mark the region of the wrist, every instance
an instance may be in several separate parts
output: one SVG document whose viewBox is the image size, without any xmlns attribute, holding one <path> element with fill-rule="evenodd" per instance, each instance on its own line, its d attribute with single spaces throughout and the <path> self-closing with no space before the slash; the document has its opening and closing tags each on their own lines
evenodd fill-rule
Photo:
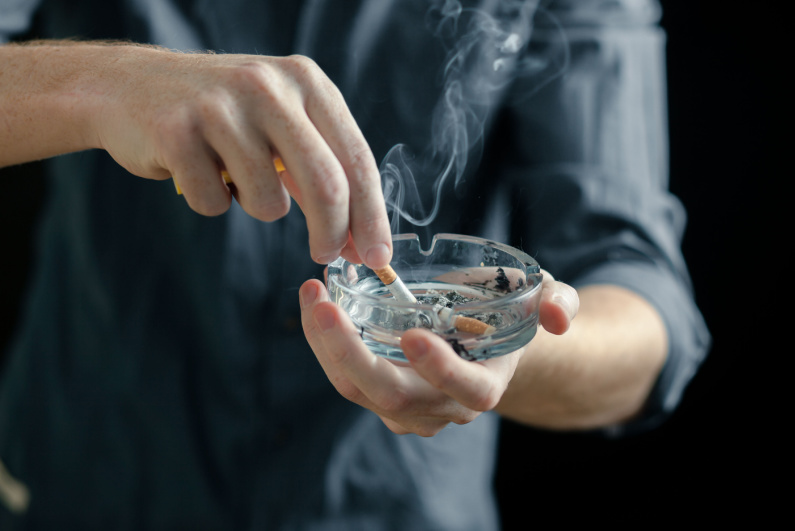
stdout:
<svg viewBox="0 0 795 531">
<path fill-rule="evenodd" d="M 38 41 L 19 45 L 0 45 L 0 98 L 3 102 L 3 122 L 0 127 L 0 166 L 16 164 L 82 150 L 102 147 L 102 124 L 107 121 L 120 102 L 124 86 L 134 79 L 134 70 L 129 68 L 133 61 L 143 53 L 156 53 L 153 49 L 131 45 L 114 45 L 60 41 Z"/>
</svg>

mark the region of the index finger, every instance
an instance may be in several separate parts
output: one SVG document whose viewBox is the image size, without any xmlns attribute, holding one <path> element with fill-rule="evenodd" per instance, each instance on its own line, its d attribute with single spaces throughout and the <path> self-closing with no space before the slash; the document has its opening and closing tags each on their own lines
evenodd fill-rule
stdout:
<svg viewBox="0 0 795 531">
<path fill-rule="evenodd" d="M 376 162 L 371 150 L 337 87 L 329 79 L 324 79 L 322 93 L 329 97 L 317 97 L 313 95 L 307 97 L 306 110 L 309 117 L 341 164 L 349 185 L 349 200 L 350 230 L 356 251 L 368 267 L 375 268 L 383 267 L 390 262 L 392 253 L 392 241 L 380 176 Z"/>
</svg>

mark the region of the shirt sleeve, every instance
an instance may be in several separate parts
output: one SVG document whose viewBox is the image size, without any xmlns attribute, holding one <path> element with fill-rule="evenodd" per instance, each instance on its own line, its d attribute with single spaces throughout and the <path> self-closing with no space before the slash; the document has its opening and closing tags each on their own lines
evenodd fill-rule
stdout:
<svg viewBox="0 0 795 531">
<path fill-rule="evenodd" d="M 30 27 L 33 14 L 42 0 L 0 0 L 0 44 L 4 44 L 10 41 L 14 36 L 25 33 Z"/>
<path fill-rule="evenodd" d="M 681 202 L 668 191 L 668 157 L 664 33 L 658 25 L 661 10 L 655 1 L 627 0 L 608 2 L 561 1 L 538 13 L 527 57 L 535 69 L 516 80 L 509 107 L 511 184 L 516 210 L 512 240 L 532 243 L 533 248 L 524 248 L 557 278 L 578 287 L 596 283 L 623 286 L 643 296 L 658 310 L 666 325 L 670 348 L 666 362 L 640 418 L 608 431 L 618 433 L 653 427 L 673 411 L 710 346 L 710 335 L 694 300 L 690 279 L 680 246 L 687 216 Z"/>
</svg>

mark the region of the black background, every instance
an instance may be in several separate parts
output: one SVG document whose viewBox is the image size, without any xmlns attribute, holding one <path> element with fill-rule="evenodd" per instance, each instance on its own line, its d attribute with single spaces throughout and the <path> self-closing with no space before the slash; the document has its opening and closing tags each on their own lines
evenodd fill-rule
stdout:
<svg viewBox="0 0 795 531">
<path fill-rule="evenodd" d="M 773 78 L 789 61 L 779 54 L 785 33 L 777 28 L 782 16 L 756 2 L 664 1 L 663 25 L 667 32 L 671 166 L 671 190 L 684 201 L 690 217 L 683 247 L 694 281 L 696 298 L 714 338 L 711 353 L 689 387 L 680 407 L 663 426 L 652 432 L 613 442 L 591 436 L 540 432 L 506 423 L 497 482 L 506 529 L 526 529 L 541 522 L 550 525 L 597 523 L 644 526 L 654 523 L 684 523 L 696 517 L 715 522 L 744 518 L 759 521 L 778 508 L 776 478 L 784 474 L 786 459 L 782 453 L 787 402 L 775 375 L 786 376 L 787 358 L 793 349 L 781 340 L 787 301 L 783 274 L 792 241 L 792 222 L 784 222 L 784 204 L 792 171 L 785 172 L 781 147 L 785 134 L 771 125 L 784 109 L 774 93 L 779 85 Z"/>
<path fill-rule="evenodd" d="M 699 303 L 715 341 L 710 355 L 688 389 L 680 409 L 658 430 L 616 441 L 582 434 L 547 433 L 506 423 L 496 481 L 506 529 L 525 529 L 533 524 L 607 523 L 645 525 L 663 520 L 685 521 L 697 513 L 708 518 L 747 516 L 759 518 L 776 507 L 772 479 L 782 474 L 785 460 L 779 453 L 786 413 L 776 414 L 786 402 L 774 375 L 785 376 L 786 359 L 793 349 L 781 344 L 786 289 L 783 275 L 792 224 L 783 222 L 791 172 L 784 169 L 781 145 L 786 135 L 772 127 L 782 109 L 776 96 L 774 76 L 792 61 L 776 62 L 784 34 L 775 27 L 782 16 L 755 3 L 703 1 L 665 1 L 663 24 L 668 33 L 669 114 L 671 138 L 671 189 L 683 200 L 690 216 L 684 245 Z M 0 170 L 3 206 L 0 213 L 4 246 L 0 279 L 0 345 L 5 346 L 15 324 L 32 254 L 30 237 L 43 193 L 43 181 L 35 164 Z M 771 246 L 775 240 L 784 252 Z"/>
</svg>

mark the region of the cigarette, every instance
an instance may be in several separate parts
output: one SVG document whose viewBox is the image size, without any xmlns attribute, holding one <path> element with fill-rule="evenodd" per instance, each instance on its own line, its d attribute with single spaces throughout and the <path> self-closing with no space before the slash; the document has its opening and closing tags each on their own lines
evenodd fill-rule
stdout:
<svg viewBox="0 0 795 531">
<path fill-rule="evenodd" d="M 455 326 L 457 330 L 477 335 L 490 335 L 496 331 L 495 327 L 481 321 L 477 319 L 463 316 L 457 316 L 455 320 Z"/>
<path fill-rule="evenodd" d="M 490 335 L 497 331 L 495 327 L 479 320 L 474 318 L 459 315 L 455 316 L 454 327 L 459 331 L 477 335 Z M 450 308 L 442 308 L 439 312 L 440 317 L 447 320 L 453 312 Z"/>
<path fill-rule="evenodd" d="M 275 157 L 273 160 L 274 167 L 279 174 L 287 170 L 286 169 L 280 157 Z M 222 170 L 221 175 L 224 181 L 227 185 L 232 183 L 231 178 L 226 170 Z M 172 178 L 173 182 L 175 186 L 177 194 L 182 196 L 182 191 L 176 180 Z"/>
<path fill-rule="evenodd" d="M 410 291 L 400 279 L 394 270 L 389 264 L 384 267 L 379 269 L 374 269 L 374 271 L 379 278 L 389 290 L 398 301 L 417 303 L 417 300 Z"/>
<path fill-rule="evenodd" d="M 417 303 L 417 300 L 400 279 L 397 274 L 391 266 L 389 265 L 379 269 L 374 269 L 374 271 L 379 278 L 389 290 L 396 300 L 407 302 Z M 454 327 L 459 331 L 477 335 L 490 335 L 496 331 L 495 327 L 474 318 L 462 316 L 456 316 L 454 322 Z M 443 308 L 439 313 L 442 318 L 448 318 L 452 311 L 450 308 Z"/>
</svg>

